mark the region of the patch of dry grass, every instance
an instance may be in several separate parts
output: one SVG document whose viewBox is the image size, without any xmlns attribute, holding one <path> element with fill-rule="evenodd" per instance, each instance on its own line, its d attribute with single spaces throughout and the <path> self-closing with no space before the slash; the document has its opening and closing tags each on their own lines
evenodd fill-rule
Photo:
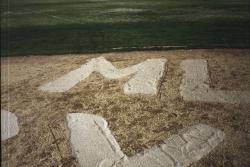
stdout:
<svg viewBox="0 0 250 167">
<path fill-rule="evenodd" d="M 19 135 L 2 143 L 2 165 L 19 166 L 73 166 L 77 164 L 71 152 L 66 122 L 66 114 L 70 112 L 80 112 L 96 114 L 105 118 L 108 122 L 109 126 L 122 149 L 128 155 L 132 155 L 156 144 L 185 127 L 199 123 L 204 123 L 223 130 L 226 135 L 225 141 L 206 157 L 191 166 L 198 167 L 214 167 L 246 166 L 250 165 L 250 144 L 248 136 L 250 125 L 250 105 L 238 106 L 217 104 L 189 103 L 183 101 L 179 94 L 179 87 L 183 72 L 178 66 L 183 59 L 197 58 L 204 58 L 208 60 L 212 83 L 212 87 L 216 89 L 241 90 L 250 90 L 250 57 L 249 50 L 180 50 L 178 51 L 144 52 L 114 53 L 87 55 L 75 55 L 44 57 L 2 58 L 1 65 L 1 100 L 2 108 L 15 113 L 19 119 L 20 129 Z M 101 56 L 113 63 L 116 67 L 123 68 L 143 61 L 149 58 L 168 58 L 167 70 L 164 76 L 157 96 L 125 95 L 122 88 L 127 79 L 117 80 L 107 80 L 97 73 L 92 75 L 65 93 L 48 93 L 39 91 L 38 86 L 61 76 L 85 63 L 88 58 Z"/>
</svg>

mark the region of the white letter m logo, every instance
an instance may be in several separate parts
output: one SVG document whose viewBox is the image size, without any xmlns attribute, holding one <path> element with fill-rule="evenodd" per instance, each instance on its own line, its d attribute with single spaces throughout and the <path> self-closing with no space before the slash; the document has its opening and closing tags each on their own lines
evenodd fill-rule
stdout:
<svg viewBox="0 0 250 167">
<path fill-rule="evenodd" d="M 93 72 L 97 72 L 106 78 L 111 79 L 119 79 L 126 76 L 132 76 L 125 84 L 123 89 L 125 94 L 135 94 L 139 93 L 144 94 L 157 94 L 157 90 L 159 81 L 163 75 L 165 67 L 166 59 L 148 59 L 145 61 L 136 65 L 122 69 L 117 69 L 108 61 L 104 57 L 95 58 L 90 60 L 90 61 L 83 65 L 79 68 L 53 81 L 39 87 L 40 90 L 51 92 L 64 92 L 70 89 L 78 83 L 86 78 Z"/>
</svg>

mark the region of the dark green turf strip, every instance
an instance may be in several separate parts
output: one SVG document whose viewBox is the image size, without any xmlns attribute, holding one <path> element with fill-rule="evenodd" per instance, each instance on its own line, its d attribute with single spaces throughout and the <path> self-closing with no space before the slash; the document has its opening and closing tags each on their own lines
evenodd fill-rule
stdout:
<svg viewBox="0 0 250 167">
<path fill-rule="evenodd" d="M 8 2 L 3 0 L 1 9 L 1 56 L 52 54 L 81 53 L 98 52 L 107 52 L 112 51 L 112 48 L 123 47 L 128 49 L 132 47 L 163 46 L 184 46 L 188 48 L 249 48 L 249 17 L 248 6 L 249 2 L 245 0 L 235 0 L 231 1 L 219 0 L 203 1 L 193 0 L 189 1 L 157 0 L 156 1 L 148 0 L 125 1 L 119 0 L 96 1 L 92 0 L 75 0 L 70 3 L 65 0 L 48 0 L 42 1 L 32 0 L 25 0 L 21 1 L 13 0 Z M 140 12 L 107 12 L 109 9 L 133 8 L 144 9 Z"/>
</svg>

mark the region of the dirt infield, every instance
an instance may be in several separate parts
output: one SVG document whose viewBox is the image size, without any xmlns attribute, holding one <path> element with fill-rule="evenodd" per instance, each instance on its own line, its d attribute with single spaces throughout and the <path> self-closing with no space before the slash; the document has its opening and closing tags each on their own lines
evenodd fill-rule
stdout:
<svg viewBox="0 0 250 167">
<path fill-rule="evenodd" d="M 191 166 L 196 167 L 229 167 L 233 166 L 240 167 L 246 167 L 250 165 L 250 109 L 250 105 L 237 105 L 204 103 L 186 102 L 181 98 L 179 89 L 183 73 L 180 67 L 180 62 L 185 59 L 206 59 L 208 63 L 212 89 L 250 91 L 250 50 L 224 50 L 185 50 L 115 53 L 74 55 L 38 56 L 1 58 L 1 108 L 15 113 L 18 118 L 20 131 L 17 136 L 6 141 L 2 142 L 2 166 L 76 166 L 77 163 L 71 152 L 68 131 L 66 127 L 66 114 L 70 112 L 81 112 L 99 115 L 106 119 L 114 136 L 121 147 L 122 151 L 128 155 L 132 155 L 161 142 L 172 134 L 176 133 L 179 129 L 199 123 L 203 123 L 222 130 L 225 134 L 225 141 L 206 157 Z M 150 58 L 168 58 L 167 68 L 160 86 L 158 95 L 154 96 L 146 95 L 125 95 L 121 88 L 128 78 L 124 78 L 120 80 L 108 80 L 95 73 L 69 90 L 63 93 L 50 93 L 39 91 L 38 87 L 63 75 L 79 67 L 89 59 L 102 56 L 118 68 L 124 68 L 144 61 Z"/>
</svg>

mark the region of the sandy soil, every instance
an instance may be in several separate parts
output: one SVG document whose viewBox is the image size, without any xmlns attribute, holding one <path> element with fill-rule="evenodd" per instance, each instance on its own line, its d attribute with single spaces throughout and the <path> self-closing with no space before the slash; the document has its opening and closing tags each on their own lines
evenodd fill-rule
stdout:
<svg viewBox="0 0 250 167">
<path fill-rule="evenodd" d="M 183 101 L 179 93 L 179 87 L 183 72 L 179 67 L 181 60 L 203 58 L 208 60 L 213 89 L 236 90 L 250 90 L 250 50 L 230 50 L 188 50 L 137 52 L 79 55 L 35 56 L 23 57 L 1 58 L 1 108 L 15 113 L 19 119 L 20 133 L 15 137 L 1 143 L 2 147 L 2 166 L 61 166 L 66 167 L 77 166 L 77 162 L 71 153 L 69 138 L 66 122 L 66 114 L 70 112 L 80 112 L 96 114 L 105 118 L 122 149 L 128 155 L 132 155 L 161 142 L 161 141 L 182 128 L 199 123 L 203 123 L 223 130 L 226 135 L 224 142 L 200 161 L 190 166 L 195 167 L 246 167 L 250 165 L 250 105 L 240 105 L 240 106 L 217 104 L 193 103 Z M 141 62 L 148 58 L 168 58 L 167 69 L 163 79 L 157 96 L 127 95 L 123 93 L 122 86 L 127 79 L 117 80 L 107 80 L 98 74 L 94 74 L 65 93 L 48 93 L 37 90 L 41 84 L 51 81 L 84 64 L 88 58 L 103 56 L 117 67 L 121 68 Z"/>
</svg>

